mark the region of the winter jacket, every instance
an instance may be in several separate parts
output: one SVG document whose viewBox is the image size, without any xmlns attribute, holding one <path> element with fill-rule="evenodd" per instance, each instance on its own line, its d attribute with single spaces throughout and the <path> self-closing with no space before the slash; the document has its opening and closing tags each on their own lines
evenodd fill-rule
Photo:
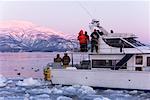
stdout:
<svg viewBox="0 0 150 100">
<path fill-rule="evenodd" d="M 70 57 L 68 56 L 64 56 L 62 60 L 63 65 L 69 65 L 70 61 Z"/>
<path fill-rule="evenodd" d="M 61 63 L 62 59 L 59 57 L 55 58 L 54 57 L 54 62 Z"/>
<path fill-rule="evenodd" d="M 92 43 L 96 43 L 97 44 L 98 43 L 99 35 L 97 32 L 93 32 L 91 35 L 91 41 Z"/>
<path fill-rule="evenodd" d="M 82 33 L 84 32 L 80 31 L 78 38 L 78 39 L 81 45 L 82 44 L 87 44 L 88 40 L 87 36 Z"/>
</svg>

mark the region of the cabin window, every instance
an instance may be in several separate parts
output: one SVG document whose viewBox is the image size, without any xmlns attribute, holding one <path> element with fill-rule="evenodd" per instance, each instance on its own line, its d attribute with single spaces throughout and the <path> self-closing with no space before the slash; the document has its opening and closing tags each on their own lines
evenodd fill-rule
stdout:
<svg viewBox="0 0 150 100">
<path fill-rule="evenodd" d="M 125 42 L 118 38 L 114 38 L 112 39 L 103 39 L 105 43 L 109 45 L 109 46 L 121 48 L 132 48 L 134 47 L 129 44 Z"/>
<path fill-rule="evenodd" d="M 124 40 L 126 40 L 131 43 L 135 46 L 137 47 L 140 46 L 144 46 L 146 45 L 138 41 L 133 38 L 127 38 Z"/>
<path fill-rule="evenodd" d="M 136 65 L 142 65 L 143 63 L 143 56 L 136 56 Z"/>
<path fill-rule="evenodd" d="M 142 67 L 135 67 L 135 71 L 142 71 Z"/>
<path fill-rule="evenodd" d="M 106 64 L 106 60 L 93 60 L 92 62 L 92 66 L 93 68 L 97 68 L 101 66 L 105 66 Z"/>
<path fill-rule="evenodd" d="M 144 46 L 146 45 L 138 41 L 133 38 L 124 38 L 125 40 L 129 42 L 129 43 L 128 43 L 124 41 L 119 38 L 111 38 L 109 39 L 103 39 L 105 43 L 109 45 L 109 46 L 121 48 L 135 48 L 131 45 L 137 46 L 136 47 L 140 46 Z M 133 45 L 128 44 L 131 43 Z"/>
<path fill-rule="evenodd" d="M 92 67 L 95 68 L 108 68 L 116 65 L 116 60 L 92 60 Z"/>
<path fill-rule="evenodd" d="M 150 57 L 147 57 L 147 66 L 150 66 Z"/>
</svg>

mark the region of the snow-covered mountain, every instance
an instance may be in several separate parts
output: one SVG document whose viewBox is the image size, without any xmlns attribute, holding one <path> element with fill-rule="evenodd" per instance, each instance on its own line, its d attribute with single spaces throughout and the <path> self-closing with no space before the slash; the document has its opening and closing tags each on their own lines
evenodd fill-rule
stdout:
<svg viewBox="0 0 150 100">
<path fill-rule="evenodd" d="M 30 22 L 22 21 L 7 21 L 3 22 L 0 22 L 0 51 L 3 52 L 10 52 L 27 51 L 63 51 L 70 50 L 78 47 L 77 43 L 76 36 L 74 35 L 64 34 L 60 32 L 55 31 L 49 28 L 39 26 L 34 24 Z"/>
</svg>

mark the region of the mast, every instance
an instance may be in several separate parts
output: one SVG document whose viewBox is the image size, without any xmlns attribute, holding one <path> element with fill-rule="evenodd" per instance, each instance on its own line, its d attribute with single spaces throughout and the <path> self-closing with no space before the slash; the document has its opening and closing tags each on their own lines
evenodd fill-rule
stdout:
<svg viewBox="0 0 150 100">
<path fill-rule="evenodd" d="M 100 25 L 99 20 L 95 19 L 92 19 L 92 21 L 89 25 L 90 31 L 93 32 L 95 28 L 96 29 L 97 29 L 101 31 L 102 33 L 103 31 L 103 34 L 107 36 L 109 33 L 101 26 Z"/>
</svg>

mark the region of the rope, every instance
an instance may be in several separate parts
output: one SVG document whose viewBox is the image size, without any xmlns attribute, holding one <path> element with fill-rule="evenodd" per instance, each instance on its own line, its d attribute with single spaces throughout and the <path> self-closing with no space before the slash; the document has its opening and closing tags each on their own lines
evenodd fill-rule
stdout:
<svg viewBox="0 0 150 100">
<path fill-rule="evenodd" d="M 80 6 L 87 14 L 91 19 L 93 18 L 92 15 L 88 10 L 89 9 L 87 9 L 79 2 L 77 2 Z"/>
</svg>

